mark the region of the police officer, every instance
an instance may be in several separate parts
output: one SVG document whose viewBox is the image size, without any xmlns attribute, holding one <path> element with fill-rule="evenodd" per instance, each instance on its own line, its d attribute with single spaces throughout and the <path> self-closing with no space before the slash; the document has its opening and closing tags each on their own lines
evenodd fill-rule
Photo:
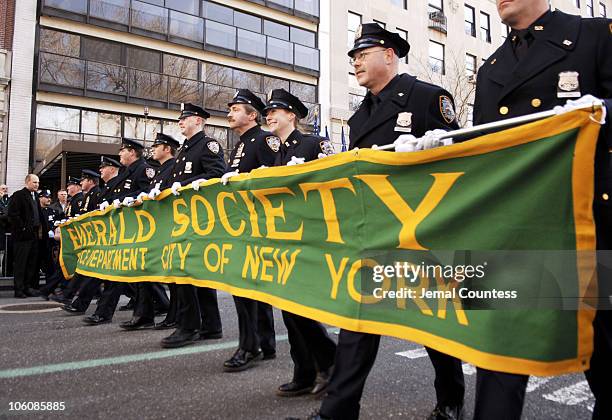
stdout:
<svg viewBox="0 0 612 420">
<path fill-rule="evenodd" d="M 99 185 L 100 175 L 98 172 L 88 169 L 83 169 L 81 175 L 81 183 L 80 183 L 84 196 L 83 204 L 81 208 L 81 213 L 86 213 L 98 209 L 98 203 L 100 191 Z"/>
<path fill-rule="evenodd" d="M 126 330 L 136 330 L 154 327 L 155 309 L 155 301 L 157 301 L 158 307 L 163 311 L 167 311 L 170 304 L 163 288 L 160 284 L 151 282 L 141 282 L 136 284 L 136 292 L 133 315 L 131 319 L 120 324 L 120 327 Z M 159 165 L 156 169 L 155 175 L 150 182 L 150 188 L 159 190 L 164 180 L 168 178 L 172 169 L 174 161 L 173 159 L 180 144 L 177 140 L 170 136 L 162 133 L 157 133 L 154 141 L 151 147 L 152 151 L 152 159 L 156 161 Z M 174 314 L 170 314 L 164 322 L 170 321 L 174 322 Z M 171 296 L 175 294 L 173 290 L 175 285 L 170 283 Z"/>
<path fill-rule="evenodd" d="M 84 196 L 81 190 L 80 179 L 73 177 L 69 177 L 67 184 L 67 191 L 70 198 L 65 213 L 66 218 L 76 217 L 75 216 L 80 213 L 84 200 Z"/>
<path fill-rule="evenodd" d="M 117 182 L 119 172 L 122 167 L 121 163 L 114 159 L 106 156 L 102 156 L 99 168 L 100 177 L 104 183 L 104 185 L 101 189 L 99 195 L 99 202 L 108 204 L 114 200 L 113 191 Z"/>
<path fill-rule="evenodd" d="M 63 217 L 54 206 L 51 206 L 51 190 L 44 189 L 38 193 L 41 206 L 42 218 L 45 223 L 42 237 L 39 243 L 39 258 L 40 267 L 45 274 L 45 286 L 40 288 L 40 296 L 45 300 L 49 300 L 49 295 L 52 294 L 63 278 L 59 270 L 57 262 L 57 252 L 60 248 L 54 238 L 55 222 L 59 222 Z"/>
<path fill-rule="evenodd" d="M 182 105 L 182 111 L 179 117 L 179 125 L 181 132 L 186 138 L 173 163 L 171 175 L 162 186 L 166 189 L 169 185 L 174 192 L 181 186 L 191 183 L 195 188 L 199 188 L 198 180 L 219 177 L 223 175 L 225 167 L 222 147 L 216 140 L 206 136 L 203 131 L 205 120 L 211 116 L 207 111 L 196 105 L 188 103 Z M 199 339 L 216 339 L 222 337 L 222 326 L 218 307 L 216 290 L 208 288 L 177 284 L 176 288 L 177 298 L 177 329 L 169 336 L 163 339 L 161 343 L 162 347 L 180 347 L 194 342 Z"/>
<path fill-rule="evenodd" d="M 228 106 L 229 111 L 227 116 L 230 128 L 241 137 L 231 153 L 227 171 L 237 173 L 246 173 L 262 166 L 272 166 L 278 153 L 280 145 L 280 139 L 269 132 L 262 130 L 258 122 L 261 113 L 265 106 L 260 98 L 247 89 L 239 89 Z M 276 358 L 276 348 L 273 313 L 271 305 L 243 297 L 233 296 L 238 316 L 239 336 L 239 345 L 232 357 L 224 362 L 224 371 L 229 372 L 242 371 L 252 366 L 255 361 L 260 357 L 266 360 Z"/>
<path fill-rule="evenodd" d="M 604 99 L 608 112 L 607 123 L 601 130 L 595 157 L 595 198 L 593 207 L 596 226 L 597 250 L 611 250 L 612 217 L 610 152 L 612 148 L 612 133 L 609 114 L 612 108 L 612 21 L 608 19 L 585 19 L 558 11 L 550 12 L 548 1 L 540 0 L 505 2 L 497 0 L 499 16 L 512 30 L 506 40 L 479 69 L 474 109 L 474 124 L 481 124 L 550 109 L 587 94 Z M 478 369 L 476 395 L 475 419 L 501 418 L 520 419 L 528 377 Z M 594 351 L 586 377 L 596 400 L 593 412 L 593 419 L 612 419 L 612 401 L 610 397 L 612 365 L 612 311 L 608 307 L 598 310 L 594 322 Z M 612 272 L 600 262 L 598 272 L 600 296 L 605 297 L 612 295 L 610 288 Z"/>
<path fill-rule="evenodd" d="M 287 383 L 280 385 L 276 392 L 278 396 L 289 397 L 294 397 L 305 394 L 321 395 L 327 387 L 337 347 L 323 326 L 319 322 L 282 310 L 283 319 L 287 329 L 290 348 L 290 354 L 294 363 L 294 367 L 292 380 Z M 283 89 L 277 89 L 272 91 L 267 105 L 264 111 L 267 123 L 273 133 L 279 137 L 281 143 L 280 154 L 276 157 L 275 166 L 285 165 L 291 162 L 305 162 L 333 154 L 333 148 L 328 139 L 313 135 L 307 135 L 300 132 L 297 128 L 299 120 L 307 116 L 308 110 L 304 104 L 296 97 Z"/>
<path fill-rule="evenodd" d="M 140 192 L 149 191 L 150 180 L 154 177 L 155 173 L 154 169 L 146 163 L 143 157 L 144 147 L 139 141 L 131 139 L 123 138 L 119 153 L 120 163 L 127 168 L 118 175 L 113 187 L 113 200 L 119 200 L 129 198 L 134 200 Z M 113 316 L 121 295 L 126 292 L 126 284 L 119 282 L 109 282 L 98 302 L 96 310 L 93 315 L 84 318 L 83 321 L 86 325 L 99 325 L 111 322 Z"/>
<path fill-rule="evenodd" d="M 374 22 L 360 26 L 356 33 L 354 46 L 349 52 L 358 83 L 369 90 L 358 109 L 348 122 L 350 129 L 350 148 L 364 148 L 394 142 L 401 134 L 410 134 L 421 138 L 427 131 L 436 129 L 451 130 L 458 128 L 451 94 L 438 86 L 423 82 L 408 74 L 398 74 L 399 58 L 407 55 L 410 45 L 396 33 L 387 31 Z M 374 363 L 381 336 L 344 330 L 340 332 L 335 366 L 326 396 L 318 413 L 313 414 L 311 418 L 356 419 L 359 415 L 359 404 L 367 376 Z M 431 349 L 427 349 L 435 371 L 435 384 L 437 404 L 429 419 L 462 419 L 463 407 L 464 385 L 460 361 Z"/>
</svg>

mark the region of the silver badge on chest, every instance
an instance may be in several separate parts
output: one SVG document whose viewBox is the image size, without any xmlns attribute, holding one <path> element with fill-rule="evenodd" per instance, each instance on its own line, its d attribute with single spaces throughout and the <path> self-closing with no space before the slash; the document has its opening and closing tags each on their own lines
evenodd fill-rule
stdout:
<svg viewBox="0 0 612 420">
<path fill-rule="evenodd" d="M 559 78 L 557 90 L 557 98 L 578 98 L 582 96 L 581 94 L 579 82 L 579 73 L 574 71 L 568 71 L 559 73 Z"/>
<path fill-rule="evenodd" d="M 189 174 L 192 173 L 192 166 L 193 166 L 191 161 L 187 161 L 186 163 L 185 161 L 185 174 Z"/>
<path fill-rule="evenodd" d="M 398 114 L 396 122 L 395 131 L 410 133 L 412 130 L 412 113 L 408 112 L 402 112 Z"/>
</svg>

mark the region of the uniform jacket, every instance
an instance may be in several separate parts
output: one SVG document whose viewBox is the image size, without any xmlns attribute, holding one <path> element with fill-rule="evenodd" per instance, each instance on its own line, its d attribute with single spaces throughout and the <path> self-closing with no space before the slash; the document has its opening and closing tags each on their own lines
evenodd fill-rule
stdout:
<svg viewBox="0 0 612 420">
<path fill-rule="evenodd" d="M 42 216 L 45 221 L 46 227 L 43 231 L 43 233 L 47 232 L 50 230 L 54 229 L 54 222 L 59 221 L 63 218 L 63 215 L 57 212 L 56 208 L 50 206 L 47 207 L 41 207 Z"/>
<path fill-rule="evenodd" d="M 280 149 L 280 139 L 269 132 L 262 130 L 258 124 L 240 136 L 240 140 L 236 144 L 230 156 L 230 160 L 228 164 L 227 171 L 236 171 L 240 173 L 246 173 L 263 165 L 268 166 L 273 166 Z"/>
<path fill-rule="evenodd" d="M 84 201 L 84 194 L 80 191 L 68 200 L 68 205 L 65 212 L 65 217 L 68 218 L 76 216 L 77 214 L 81 214 L 81 209 L 83 205 Z"/>
<path fill-rule="evenodd" d="M 154 177 L 151 181 L 151 189 L 156 188 L 161 190 L 162 185 L 164 184 L 164 180 L 168 179 L 171 175 L 174 166 L 175 160 L 172 158 L 164 162 L 163 164 L 156 168 L 156 173 Z"/>
<path fill-rule="evenodd" d="M 276 155 L 275 166 L 280 166 L 285 165 L 290 162 L 292 157 L 296 157 L 303 158 L 307 161 L 317 160 L 320 153 L 327 155 L 333 154 L 333 149 L 328 139 L 315 135 L 303 134 L 296 128 L 280 146 L 280 153 Z"/>
<path fill-rule="evenodd" d="M 101 203 L 105 201 L 109 203 L 113 201 L 115 197 L 113 192 L 115 185 L 119 179 L 119 174 L 112 178 L 105 183 L 104 187 L 101 187 L 98 197 L 98 202 Z"/>
<path fill-rule="evenodd" d="M 225 171 L 226 165 L 223 156 L 223 150 L 220 144 L 215 139 L 205 136 L 204 132 L 198 132 L 189 139 L 185 140 L 182 146 L 179 150 L 173 164 L 171 176 L 164 181 L 163 187 L 168 188 L 175 182 L 180 182 L 183 186 L 199 179 L 208 179 L 221 177 Z"/>
<path fill-rule="evenodd" d="M 153 168 L 145 162 L 144 158 L 141 158 L 132 163 L 113 179 L 117 180 L 113 182 L 112 195 L 112 199 L 122 199 L 129 196 L 135 198 L 141 192 L 150 191 L 150 180 L 155 176 L 155 169 Z"/>
<path fill-rule="evenodd" d="M 89 212 L 98 209 L 99 200 L 101 191 L 98 186 L 94 186 L 86 193 L 84 195 L 83 207 L 81 209 L 81 213 Z"/>
<path fill-rule="evenodd" d="M 401 74 L 392 80 L 379 94 L 384 93 L 384 100 L 370 117 L 369 104 L 371 93 L 368 93 L 358 109 L 348 121 L 349 129 L 350 148 L 368 148 L 374 145 L 383 145 L 393 143 L 401 134 L 411 134 L 419 138 L 427 131 L 435 129 L 453 130 L 459 128 L 455 116 L 453 97 L 445 90 L 438 86 L 423 82 L 408 74 Z"/>
<path fill-rule="evenodd" d="M 65 217 L 65 209 L 64 209 L 59 201 L 56 201 L 49 206 L 54 209 L 56 213 L 59 216 L 60 220 Z M 68 206 L 68 202 L 66 205 L 66 209 Z"/>
<path fill-rule="evenodd" d="M 533 24 L 530 31 L 535 39 L 519 64 L 514 54 L 510 35 L 494 54 L 479 68 L 474 109 L 474 124 L 480 124 L 551 109 L 555 106 L 564 104 L 569 99 L 575 99 L 587 94 L 604 99 L 608 111 L 607 126 L 602 127 L 596 155 L 596 199 L 601 200 L 604 193 L 610 194 L 610 150 L 612 146 L 612 130 L 610 126 L 612 107 L 612 21 L 608 19 L 592 18 L 587 19 L 555 11 L 546 14 Z"/>
<path fill-rule="evenodd" d="M 17 191 L 10 197 L 8 208 L 8 214 L 12 236 L 15 241 L 25 241 L 38 239 L 38 230 L 35 230 L 32 223 L 34 217 L 38 218 L 42 230 L 46 224 L 42 214 L 38 193 L 34 193 L 35 199 L 32 198 L 32 193 L 25 187 Z M 34 208 L 32 204 L 33 199 L 38 213 L 34 214 Z"/>
</svg>

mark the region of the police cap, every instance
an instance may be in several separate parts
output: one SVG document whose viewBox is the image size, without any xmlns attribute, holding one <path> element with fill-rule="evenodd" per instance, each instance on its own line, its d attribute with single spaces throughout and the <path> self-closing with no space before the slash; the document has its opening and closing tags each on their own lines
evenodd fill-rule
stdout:
<svg viewBox="0 0 612 420">
<path fill-rule="evenodd" d="M 283 89 L 274 89 L 270 94 L 268 100 L 267 105 L 264 109 L 264 114 L 273 109 L 284 109 L 295 113 L 299 119 L 306 117 L 308 114 L 308 108 L 295 96 Z"/>
<path fill-rule="evenodd" d="M 385 48 L 393 48 L 399 58 L 406 56 L 410 49 L 410 44 L 397 33 L 388 31 L 376 23 L 367 23 L 359 26 L 355 34 L 354 44 L 351 50 L 348 51 L 348 55 L 352 58 L 356 51 L 363 49 L 377 46 Z"/>
</svg>

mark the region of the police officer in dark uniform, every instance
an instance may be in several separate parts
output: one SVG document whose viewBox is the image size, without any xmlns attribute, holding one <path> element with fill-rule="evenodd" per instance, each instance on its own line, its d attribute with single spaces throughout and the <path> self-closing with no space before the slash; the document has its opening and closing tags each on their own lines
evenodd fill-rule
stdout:
<svg viewBox="0 0 612 420">
<path fill-rule="evenodd" d="M 205 120 L 211 116 L 207 111 L 196 105 L 187 103 L 182 105 L 182 111 L 179 117 L 179 125 L 181 132 L 186 138 L 175 159 L 172 168 L 171 176 L 162 184 L 164 188 L 171 187 L 174 192 L 180 187 L 201 179 L 208 179 L 223 176 L 225 166 L 222 147 L 216 140 L 206 136 L 203 131 Z M 169 336 L 163 339 L 161 343 L 162 347 L 180 347 L 194 342 L 200 339 L 217 339 L 222 337 L 222 326 L 218 307 L 216 290 L 208 288 L 189 285 L 176 284 L 177 300 L 177 329 Z"/>
<path fill-rule="evenodd" d="M 113 191 L 117 182 L 119 172 L 123 167 L 120 162 L 112 158 L 106 156 L 102 156 L 100 165 L 99 166 L 100 177 L 104 182 L 104 186 L 100 190 L 98 203 L 106 202 L 106 204 L 110 204 L 114 200 Z"/>
<path fill-rule="evenodd" d="M 45 300 L 49 300 L 49 295 L 53 293 L 55 289 L 64 278 L 59 267 L 58 260 L 59 244 L 54 238 L 55 223 L 61 221 L 63 215 L 55 207 L 50 205 L 51 199 L 51 190 L 44 189 L 38 193 L 41 205 L 41 211 L 46 224 L 43 236 L 40 242 L 39 253 L 40 257 L 41 268 L 45 274 L 45 286 L 40 288 L 40 296 Z"/>
<path fill-rule="evenodd" d="M 402 134 L 410 134 L 420 138 L 429 130 L 441 129 L 448 130 L 458 129 L 452 96 L 441 87 L 423 82 L 408 74 L 398 74 L 399 59 L 407 54 L 411 46 L 397 34 L 387 31 L 374 22 L 359 27 L 356 33 L 354 46 L 349 52 L 357 80 L 361 86 L 368 88 L 366 96 L 358 109 L 348 122 L 350 129 L 350 148 L 364 148 L 391 143 Z M 367 376 L 374 363 L 380 342 L 380 336 L 355 332 L 342 329 L 339 336 L 335 367 L 323 402 L 319 412 L 313 414 L 310 418 L 356 419 L 359 415 L 360 401 Z M 427 349 L 435 371 L 435 383 L 437 405 L 428 419 L 461 419 L 463 414 L 464 384 L 460 361 L 431 349 Z"/>
<path fill-rule="evenodd" d="M 318 322 L 286 311 L 282 311 L 283 319 L 287 329 L 290 348 L 290 354 L 294 363 L 294 367 L 292 380 L 279 386 L 276 392 L 278 396 L 289 397 L 294 397 L 306 394 L 321 395 L 327 387 L 336 352 L 336 345 L 327 333 L 326 329 Z M 281 143 L 280 154 L 276 156 L 275 166 L 285 165 L 296 158 L 303 162 L 309 161 L 333 154 L 333 148 L 328 139 L 319 136 L 303 134 L 297 128 L 299 120 L 307 116 L 309 110 L 297 97 L 282 89 L 277 89 L 272 91 L 267 105 L 264 111 L 268 125 L 273 133 L 279 137 Z"/>
<path fill-rule="evenodd" d="M 240 136 L 230 156 L 230 161 L 227 168 L 227 172 L 246 173 L 262 166 L 272 166 L 278 153 L 280 145 L 280 139 L 269 132 L 262 130 L 258 121 L 265 106 L 260 98 L 247 89 L 239 89 L 229 104 L 228 121 L 231 129 Z M 273 313 L 271 305 L 243 297 L 233 296 L 238 316 L 239 336 L 239 345 L 232 357 L 224 362 L 224 371 L 229 372 L 242 371 L 252 366 L 255 361 L 260 357 L 266 360 L 276 358 L 276 348 Z"/>
<path fill-rule="evenodd" d="M 83 169 L 81 175 L 81 185 L 84 196 L 83 204 L 81 208 L 81 213 L 83 214 L 98 209 L 99 198 L 100 190 L 99 185 L 100 175 L 98 172 L 88 169 Z"/>
<path fill-rule="evenodd" d="M 601 130 L 595 157 L 595 198 L 593 206 L 598 250 L 612 250 L 612 179 L 611 172 L 612 130 L 609 125 L 612 107 L 612 20 L 583 18 L 558 11 L 550 11 L 548 1 L 536 0 L 525 2 L 502 3 L 498 0 L 498 11 L 502 20 L 513 29 L 504 43 L 479 69 L 474 109 L 474 124 L 480 124 L 525 115 L 565 104 L 568 99 L 576 99 L 589 94 L 604 100 L 608 112 L 607 123 Z M 601 252 L 598 271 L 600 301 L 608 301 L 608 307 L 599 307 L 594 322 L 594 351 L 586 377 L 596 400 L 593 412 L 593 419 L 612 419 L 612 400 L 609 395 L 612 384 L 612 312 L 607 298 L 612 294 L 612 276 L 610 258 L 604 268 Z M 502 418 L 517 419 L 521 416 L 528 376 L 478 369 L 475 414 L 476 419 Z"/>
<path fill-rule="evenodd" d="M 131 139 L 123 139 L 119 153 L 120 159 L 120 163 L 126 167 L 124 171 L 118 175 L 113 187 L 113 200 L 120 200 L 129 197 L 135 199 L 140 192 L 149 192 L 150 180 L 155 176 L 155 170 L 146 163 L 143 157 L 144 146 L 139 141 Z M 121 295 L 126 291 L 126 284 L 119 282 L 108 282 L 101 297 L 98 302 L 96 310 L 93 315 L 84 318 L 83 322 L 88 325 L 99 325 L 111 322 L 113 316 Z"/>
<path fill-rule="evenodd" d="M 120 324 L 120 327 L 126 330 L 136 330 L 154 327 L 155 309 L 155 300 L 161 309 L 167 312 L 170 304 L 163 288 L 160 284 L 152 282 L 141 282 L 136 284 L 136 292 L 133 315 L 131 319 Z M 154 141 L 151 147 L 152 151 L 152 157 L 158 164 L 155 175 L 150 182 L 150 188 L 159 190 L 164 180 L 168 178 L 172 169 L 176 152 L 181 144 L 171 136 L 161 133 L 157 133 Z M 174 284 L 170 284 L 171 296 L 173 295 Z M 166 320 L 174 320 L 174 314 L 169 314 L 170 318 Z"/>
<path fill-rule="evenodd" d="M 73 177 L 69 177 L 67 184 L 67 191 L 70 197 L 65 213 L 65 217 L 68 218 L 75 217 L 78 213 L 79 215 L 84 201 L 84 196 L 81 190 L 80 179 Z"/>
</svg>

